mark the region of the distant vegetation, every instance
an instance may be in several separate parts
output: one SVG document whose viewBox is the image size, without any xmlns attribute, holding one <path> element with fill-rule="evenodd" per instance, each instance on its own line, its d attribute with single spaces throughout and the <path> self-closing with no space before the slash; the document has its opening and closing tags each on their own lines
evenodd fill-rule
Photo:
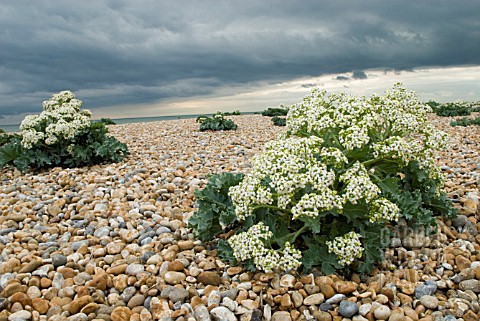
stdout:
<svg viewBox="0 0 480 321">
<path fill-rule="evenodd" d="M 458 120 L 454 121 L 453 121 L 449 124 L 452 126 L 465 126 L 476 125 L 480 125 L 480 116 L 479 114 L 476 118 L 470 119 L 466 117 L 464 117 Z"/>
<path fill-rule="evenodd" d="M 280 117 L 276 116 L 271 118 L 272 121 L 275 126 L 286 126 L 286 118 L 284 117 Z"/>
<path fill-rule="evenodd" d="M 112 119 L 108 118 L 102 118 L 101 117 L 100 122 L 106 125 L 116 125 L 116 124 Z"/>
<path fill-rule="evenodd" d="M 119 162 L 128 155 L 127 145 L 107 135 L 108 131 L 103 122 L 90 122 L 91 111 L 82 108 L 82 101 L 78 100 L 71 91 L 62 91 L 43 103 L 43 110 L 41 114 L 26 116 L 20 126 L 23 135 L 9 135 L 2 133 L 0 137 L 0 168 L 11 164 L 21 171 L 59 166 L 66 167 L 73 167 L 86 166 L 103 163 Z"/>
<path fill-rule="evenodd" d="M 262 115 L 265 116 L 273 117 L 276 116 L 286 116 L 288 113 L 288 107 L 284 105 L 280 105 L 279 107 L 275 108 L 268 108 L 262 112 Z"/>
<path fill-rule="evenodd" d="M 479 102 L 459 102 L 439 103 L 435 101 L 431 100 L 425 103 L 430 106 L 435 114 L 439 116 L 447 117 L 460 116 L 469 116 L 472 112 L 476 112 L 480 111 L 480 106 Z"/>
<path fill-rule="evenodd" d="M 232 112 L 224 112 L 223 115 L 226 116 L 232 116 L 241 115 L 241 112 L 238 110 L 236 110 Z"/>
<path fill-rule="evenodd" d="M 231 130 L 236 130 L 237 126 L 233 120 L 224 118 L 225 114 L 221 112 L 216 112 L 212 117 L 204 116 L 206 115 L 199 116 L 196 120 L 196 122 L 200 123 L 200 131 L 205 131 L 212 130 L 210 131 Z"/>
</svg>

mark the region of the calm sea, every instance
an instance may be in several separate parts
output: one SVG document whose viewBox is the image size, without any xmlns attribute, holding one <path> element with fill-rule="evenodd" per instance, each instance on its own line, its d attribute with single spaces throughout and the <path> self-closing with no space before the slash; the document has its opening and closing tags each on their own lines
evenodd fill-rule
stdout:
<svg viewBox="0 0 480 321">
<path fill-rule="evenodd" d="M 127 118 L 111 119 L 117 124 L 137 123 L 150 122 L 168 120 L 183 119 L 187 119 L 196 118 L 201 115 L 211 116 L 213 114 L 196 114 L 194 115 L 187 115 L 169 116 L 147 117 L 131 118 Z M 0 125 L 0 128 L 8 132 L 20 132 L 19 125 L 21 124 L 12 124 L 10 125 Z M 243 115 L 248 114 L 255 114 L 255 112 L 242 112 Z"/>
</svg>

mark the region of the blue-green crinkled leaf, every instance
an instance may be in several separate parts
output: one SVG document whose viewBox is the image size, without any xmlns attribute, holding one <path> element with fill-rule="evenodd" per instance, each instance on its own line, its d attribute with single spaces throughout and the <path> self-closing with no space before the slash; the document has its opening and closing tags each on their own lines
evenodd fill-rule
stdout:
<svg viewBox="0 0 480 321">
<path fill-rule="evenodd" d="M 389 245 L 390 236 L 390 232 L 387 228 L 380 225 L 369 225 L 371 226 L 361 228 L 362 242 L 364 249 L 363 258 L 363 262 L 360 262 L 359 267 L 359 272 L 364 273 L 369 273 L 374 268 L 376 263 L 380 262 L 384 259 L 383 252 L 384 248 Z"/>
<path fill-rule="evenodd" d="M 400 179 L 397 177 L 387 177 L 389 178 L 379 179 L 373 179 L 373 182 L 379 187 L 382 192 L 383 195 L 388 196 L 393 196 L 398 195 L 400 191 L 399 187 L 399 183 Z"/>
<path fill-rule="evenodd" d="M 334 274 L 337 270 L 343 268 L 343 266 L 339 264 L 335 254 L 328 252 L 327 246 L 323 245 L 323 246 L 316 242 L 312 238 L 304 237 L 306 243 L 308 247 L 308 249 L 302 253 L 302 259 L 301 259 L 304 270 L 307 271 L 314 266 L 320 266 L 322 272 L 326 275 Z"/>
<path fill-rule="evenodd" d="M 196 190 L 194 193 L 197 201 L 198 209 L 189 220 L 188 226 L 193 229 L 193 235 L 203 241 L 211 240 L 215 236 L 225 231 L 223 229 L 234 224 L 236 220 L 235 209 L 228 194 L 230 186 L 238 185 L 243 178 L 242 174 L 223 173 L 217 174 L 211 176 L 206 186 L 201 190 Z"/>
</svg>

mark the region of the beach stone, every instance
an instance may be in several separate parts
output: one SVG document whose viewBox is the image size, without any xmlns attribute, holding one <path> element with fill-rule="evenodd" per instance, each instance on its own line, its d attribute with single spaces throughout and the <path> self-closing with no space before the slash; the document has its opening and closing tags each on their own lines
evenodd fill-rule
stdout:
<svg viewBox="0 0 480 321">
<path fill-rule="evenodd" d="M 462 271 L 470 267 L 471 263 L 471 261 L 462 255 L 457 255 L 455 258 L 455 262 L 459 270 Z"/>
<path fill-rule="evenodd" d="M 126 269 L 128 266 L 128 264 L 121 264 L 108 268 L 106 272 L 109 274 L 118 275 L 125 273 Z"/>
<path fill-rule="evenodd" d="M 12 304 L 16 302 L 20 303 L 23 307 L 28 306 L 26 305 L 31 305 L 31 300 L 25 293 L 21 292 L 16 292 L 12 296 L 11 295 L 9 299 Z"/>
<path fill-rule="evenodd" d="M 55 268 L 66 265 L 67 261 L 67 257 L 61 254 L 55 253 L 57 254 L 53 254 L 51 258 L 52 258 L 52 263 Z"/>
<path fill-rule="evenodd" d="M 119 234 L 123 241 L 127 243 L 131 243 L 133 240 L 137 239 L 140 234 L 137 230 L 133 229 L 121 229 L 119 232 Z"/>
<path fill-rule="evenodd" d="M 186 240 L 184 241 L 179 241 L 177 244 L 181 251 L 192 250 L 195 245 L 193 240 Z"/>
<path fill-rule="evenodd" d="M 80 312 L 86 315 L 88 315 L 92 313 L 96 313 L 96 312 L 99 308 L 100 307 L 97 303 L 93 302 L 86 305 L 82 308 Z"/>
<path fill-rule="evenodd" d="M 82 308 L 88 304 L 93 302 L 94 301 L 92 297 L 87 295 L 78 298 L 74 300 L 69 304 L 68 311 L 71 315 L 78 313 Z"/>
<path fill-rule="evenodd" d="M 209 285 L 218 286 L 221 282 L 222 280 L 220 276 L 217 272 L 211 271 L 204 271 L 199 274 L 196 279 L 198 283 L 202 283 L 205 285 Z"/>
<path fill-rule="evenodd" d="M 0 264 L 0 274 L 11 273 L 15 271 L 19 266 L 20 268 L 21 262 L 16 258 L 10 258 L 9 260 Z"/>
<path fill-rule="evenodd" d="M 9 321 L 13 321 L 30 320 L 32 316 L 32 313 L 28 311 L 24 310 L 20 310 L 22 311 L 18 311 L 9 315 L 8 318 Z"/>
<path fill-rule="evenodd" d="M 184 273 L 180 272 L 171 271 L 167 271 L 164 275 L 164 278 L 165 282 L 166 282 L 173 285 L 182 283 L 186 278 L 186 276 Z"/>
<path fill-rule="evenodd" d="M 194 316 L 197 321 L 210 321 L 211 319 L 210 314 L 206 306 L 202 304 L 201 304 L 194 307 Z"/>
<path fill-rule="evenodd" d="M 139 306 L 143 306 L 145 300 L 145 296 L 142 294 L 135 294 L 128 300 L 127 307 L 131 309 L 132 309 Z"/>
<path fill-rule="evenodd" d="M 18 273 L 28 273 L 32 272 L 42 265 L 42 260 L 38 258 L 36 258 L 34 259 L 19 269 Z"/>
<path fill-rule="evenodd" d="M 469 280 L 465 280 L 460 282 L 459 284 L 459 288 L 464 291 L 469 290 L 470 290 L 476 293 L 480 293 L 480 280 L 471 279 Z"/>
<path fill-rule="evenodd" d="M 154 319 L 156 319 L 169 318 L 173 312 L 170 308 L 167 300 L 163 299 L 158 299 L 157 297 L 153 297 L 150 302 L 151 309 L 151 313 Z"/>
<path fill-rule="evenodd" d="M 422 296 L 427 295 L 433 295 L 437 289 L 437 284 L 433 281 L 428 281 L 424 284 L 421 284 L 416 287 L 414 292 L 415 298 L 420 299 L 421 299 Z"/>
<path fill-rule="evenodd" d="M 374 310 L 374 316 L 379 320 L 386 320 L 390 317 L 391 313 L 391 312 L 390 308 L 384 305 L 381 305 Z"/>
<path fill-rule="evenodd" d="M 292 319 L 290 313 L 286 311 L 275 311 L 277 312 L 273 313 L 271 320 L 274 321 L 292 321 Z"/>
<path fill-rule="evenodd" d="M 38 311 L 41 314 L 46 314 L 50 308 L 49 303 L 48 301 L 42 298 L 38 297 L 39 298 L 33 298 L 31 302 L 31 304 L 34 310 Z"/>
<path fill-rule="evenodd" d="M 334 289 L 330 284 L 324 283 L 320 283 L 319 286 L 321 292 L 324 296 L 327 300 L 328 299 L 334 296 L 336 293 Z"/>
<path fill-rule="evenodd" d="M 327 312 L 328 311 L 333 310 L 333 306 L 331 304 L 324 302 L 325 303 L 321 303 L 319 307 L 321 311 Z"/>
<path fill-rule="evenodd" d="M 129 264 L 126 268 L 125 273 L 128 275 L 136 276 L 138 274 L 144 272 L 144 268 L 145 269 L 143 264 Z"/>
<path fill-rule="evenodd" d="M 168 263 L 168 270 L 171 271 L 175 271 L 179 272 L 183 271 L 185 267 L 183 263 L 182 262 L 178 260 L 174 260 L 174 261 Z"/>
<path fill-rule="evenodd" d="M 335 294 L 334 296 L 327 300 L 326 299 L 326 303 L 331 304 L 337 304 L 343 300 L 347 299 L 345 298 L 347 297 L 343 294 Z"/>
<path fill-rule="evenodd" d="M 344 294 L 349 294 L 356 290 L 357 290 L 358 286 L 356 283 L 349 281 L 338 281 L 333 284 L 333 288 L 335 289 L 337 293 Z"/>
<path fill-rule="evenodd" d="M 291 299 L 295 308 L 296 308 L 300 307 L 303 303 L 304 298 L 303 297 L 299 292 L 296 291 L 291 294 Z"/>
<path fill-rule="evenodd" d="M 111 321 L 129 321 L 133 313 L 128 307 L 117 307 L 112 311 L 111 316 Z"/>
<path fill-rule="evenodd" d="M 330 313 L 324 311 L 318 310 L 316 311 L 314 311 L 313 314 L 314 318 L 318 321 L 332 321 L 332 317 Z"/>
<path fill-rule="evenodd" d="M 346 300 L 344 300 L 340 302 L 340 303 L 338 311 L 341 315 L 345 317 L 350 318 L 359 312 L 359 308 L 356 303 Z"/>
<path fill-rule="evenodd" d="M 368 303 L 360 305 L 359 310 L 359 314 L 363 316 L 365 316 L 370 312 L 372 308 L 372 304 Z"/>
<path fill-rule="evenodd" d="M 7 284 L 3 291 L 1 292 L 1 296 L 5 298 L 9 297 L 15 293 L 20 292 L 26 293 L 28 289 L 28 287 L 19 283 L 14 282 L 14 283 Z"/>
<path fill-rule="evenodd" d="M 434 296 L 428 295 L 423 295 L 420 300 L 421 304 L 427 308 L 428 309 L 434 310 L 437 308 L 439 303 L 438 299 Z"/>
<path fill-rule="evenodd" d="M 161 291 L 161 297 L 166 299 L 166 298 L 170 299 L 174 303 L 183 301 L 189 297 L 189 293 L 187 289 L 171 286 L 166 286 L 165 289 Z"/>
<path fill-rule="evenodd" d="M 213 308 L 210 312 L 211 316 L 217 321 L 237 321 L 237 320 L 234 314 L 228 308 L 221 306 Z"/>
<path fill-rule="evenodd" d="M 324 302 L 324 295 L 321 293 L 315 293 L 317 294 L 313 294 L 307 297 L 303 300 L 303 304 L 308 306 L 311 305 L 318 305 L 323 302 Z"/>
</svg>

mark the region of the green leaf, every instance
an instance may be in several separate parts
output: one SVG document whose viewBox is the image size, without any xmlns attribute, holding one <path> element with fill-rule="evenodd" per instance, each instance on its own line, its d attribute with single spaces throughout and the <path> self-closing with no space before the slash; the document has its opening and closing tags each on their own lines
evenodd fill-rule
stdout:
<svg viewBox="0 0 480 321">
<path fill-rule="evenodd" d="M 320 216 L 315 217 L 315 218 L 305 216 L 301 216 L 300 215 L 299 220 L 305 223 L 311 231 L 315 234 L 320 233 L 321 228 L 320 217 Z"/>
<path fill-rule="evenodd" d="M 389 240 L 390 232 L 387 228 L 380 225 L 369 225 L 371 226 L 361 228 L 362 242 L 364 249 L 364 253 L 363 255 L 364 261 L 359 263 L 359 272 L 364 273 L 370 273 L 377 263 L 381 262 L 383 260 L 384 256 L 383 257 L 384 248 L 389 245 Z"/>
<path fill-rule="evenodd" d="M 373 178 L 372 180 L 381 190 L 383 195 L 387 196 L 395 196 L 399 194 L 400 192 L 399 184 L 400 180 L 398 177 L 386 177 L 388 178 L 381 179 Z"/>
<path fill-rule="evenodd" d="M 22 152 L 22 148 L 20 144 L 12 143 L 8 143 L 0 148 L 0 169 L 8 164 L 12 163 L 21 156 Z"/>
<path fill-rule="evenodd" d="M 228 194 L 230 187 L 239 184 L 243 177 L 242 174 L 223 173 L 217 174 L 211 176 L 206 186 L 201 190 L 196 190 L 194 194 L 196 198 L 198 207 L 198 211 L 193 214 L 188 223 L 188 227 L 192 228 L 194 236 L 203 241 L 211 240 L 215 236 L 225 231 L 224 228 L 231 227 L 236 221 L 235 209 Z"/>
<path fill-rule="evenodd" d="M 218 253 L 218 254 L 222 261 L 230 263 L 232 265 L 237 265 L 238 263 L 233 253 L 233 249 L 232 248 L 226 240 L 220 239 L 217 245 Z"/>
<path fill-rule="evenodd" d="M 317 243 L 312 239 L 308 237 L 304 237 L 305 241 L 308 246 L 308 249 L 302 253 L 302 261 L 303 267 L 305 272 L 309 270 L 312 266 L 320 266 L 323 273 L 326 275 L 334 274 L 337 270 L 343 268 L 343 266 L 339 264 L 335 254 L 329 253 L 326 245 L 321 245 Z"/>
</svg>

